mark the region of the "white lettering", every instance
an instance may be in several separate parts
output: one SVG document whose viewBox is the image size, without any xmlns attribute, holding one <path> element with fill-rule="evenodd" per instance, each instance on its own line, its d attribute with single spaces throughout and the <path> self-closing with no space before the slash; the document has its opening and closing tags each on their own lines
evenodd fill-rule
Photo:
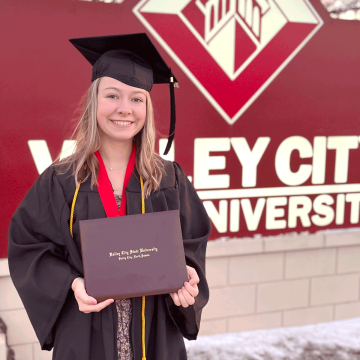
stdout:
<svg viewBox="0 0 360 360">
<path fill-rule="evenodd" d="M 348 177 L 349 149 L 358 149 L 358 136 L 330 136 L 328 139 L 328 149 L 336 150 L 335 166 L 334 183 L 346 183 Z"/>
<path fill-rule="evenodd" d="M 344 224 L 345 202 L 351 203 L 350 216 L 350 220 L 351 224 L 358 224 L 360 216 L 360 192 L 358 193 L 336 194 L 320 194 L 315 197 L 313 201 L 309 196 L 301 195 L 276 197 L 260 198 L 252 200 L 248 198 L 225 200 L 220 200 L 217 206 L 213 205 L 215 200 L 208 200 L 203 202 L 205 208 L 217 232 L 222 233 L 229 231 L 233 233 L 239 232 L 240 228 L 240 220 L 241 210 L 244 217 L 247 229 L 250 231 L 255 231 L 259 228 L 260 221 L 264 221 L 266 230 L 305 227 L 310 227 L 312 224 L 319 227 L 326 227 L 334 222 L 338 225 Z M 228 218 L 230 219 L 228 230 Z M 266 205 L 265 215 L 264 211 Z"/>
<path fill-rule="evenodd" d="M 270 137 L 259 137 L 256 142 L 252 150 L 250 148 L 247 141 L 244 137 L 239 137 L 235 138 L 231 138 L 231 143 L 242 166 L 242 187 L 252 187 L 256 186 L 257 172 L 257 167 L 270 141 Z"/>
<path fill-rule="evenodd" d="M 29 140 L 28 145 L 36 166 L 38 173 L 41 174 L 45 169 L 51 165 L 53 161 L 46 141 L 44 140 Z M 70 155 L 74 152 L 75 146 L 75 140 L 66 140 L 63 142 L 62 149 L 60 155 L 60 160 Z"/>
<path fill-rule="evenodd" d="M 287 198 L 285 197 L 272 197 L 267 199 L 266 210 L 266 229 L 270 230 L 273 229 L 282 229 L 286 228 L 286 220 L 282 219 L 280 220 L 276 218 L 283 217 L 285 214 L 285 210 L 282 208 L 277 208 L 277 206 L 285 206 L 287 203 Z"/>
<path fill-rule="evenodd" d="M 253 212 L 250 200 L 251 199 L 243 199 L 241 200 L 241 204 L 245 219 L 246 224 L 249 231 L 253 231 L 257 230 L 266 201 L 265 198 L 259 198 L 256 203 L 254 211 Z"/>
<path fill-rule="evenodd" d="M 288 228 L 295 228 L 297 225 L 297 218 L 299 218 L 301 222 L 303 227 L 309 227 L 311 224 L 309 214 L 312 208 L 312 204 L 311 199 L 307 196 L 293 196 L 289 198 L 288 219 Z"/>
<path fill-rule="evenodd" d="M 204 201 L 203 204 L 206 210 L 209 217 L 214 225 L 216 229 L 219 233 L 225 233 L 227 230 L 228 208 L 228 201 L 226 200 L 221 200 L 219 203 L 219 210 L 218 212 L 216 208 L 212 201 Z"/>
<path fill-rule="evenodd" d="M 344 223 L 345 205 L 345 194 L 339 194 L 337 195 L 336 208 L 336 217 L 335 222 L 337 225 L 341 225 Z"/>
<path fill-rule="evenodd" d="M 48 167 L 52 164 L 52 160 L 51 155 L 49 149 L 45 140 L 30 140 L 29 139 L 28 144 L 38 172 L 40 174 Z"/>
<path fill-rule="evenodd" d="M 316 197 L 313 203 L 313 207 L 314 211 L 318 214 L 312 215 L 311 219 L 313 223 L 314 224 L 318 226 L 326 226 L 330 224 L 334 219 L 335 215 L 334 210 L 330 205 L 334 204 L 334 200 L 332 196 L 325 194 Z M 322 215 L 324 216 L 319 216 Z"/>
<path fill-rule="evenodd" d="M 350 193 L 346 194 L 346 202 L 351 202 L 351 206 L 350 221 L 352 224 L 357 224 L 359 221 L 359 211 L 360 197 L 360 193 Z"/>
<path fill-rule="evenodd" d="M 238 232 L 240 227 L 240 200 L 236 199 L 234 199 L 230 201 L 230 231 L 233 232 Z"/>
<path fill-rule="evenodd" d="M 275 166 L 277 175 L 281 181 L 287 185 L 299 185 L 303 183 L 310 177 L 312 170 L 312 165 L 308 164 L 301 164 L 297 172 L 292 172 L 290 167 L 290 163 L 291 155 L 294 150 L 298 150 L 300 158 L 309 158 L 313 156 L 312 146 L 310 142 L 305 138 L 300 136 L 293 136 L 284 140 L 280 145 L 276 153 L 275 162 Z"/>
<path fill-rule="evenodd" d="M 312 172 L 312 183 L 315 184 L 324 184 L 325 182 L 326 159 L 326 137 L 322 136 L 316 136 L 318 137 L 314 137 L 314 148 Z"/>
<path fill-rule="evenodd" d="M 194 187 L 197 189 L 220 188 L 228 188 L 230 184 L 230 176 L 227 174 L 209 175 L 209 170 L 221 170 L 226 168 L 226 161 L 225 156 L 210 156 L 210 152 L 226 151 L 230 150 L 230 138 L 195 138 L 194 155 Z"/>
</svg>

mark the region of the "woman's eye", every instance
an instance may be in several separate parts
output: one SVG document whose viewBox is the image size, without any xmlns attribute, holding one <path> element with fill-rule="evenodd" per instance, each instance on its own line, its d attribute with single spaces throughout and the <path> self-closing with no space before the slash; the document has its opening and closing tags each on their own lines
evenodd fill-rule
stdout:
<svg viewBox="0 0 360 360">
<path fill-rule="evenodd" d="M 107 96 L 109 97 L 107 98 L 116 99 L 117 97 L 117 96 L 113 94 L 111 94 Z"/>
<path fill-rule="evenodd" d="M 133 101 L 137 103 L 142 102 L 142 99 L 138 98 L 134 98 Z"/>
</svg>

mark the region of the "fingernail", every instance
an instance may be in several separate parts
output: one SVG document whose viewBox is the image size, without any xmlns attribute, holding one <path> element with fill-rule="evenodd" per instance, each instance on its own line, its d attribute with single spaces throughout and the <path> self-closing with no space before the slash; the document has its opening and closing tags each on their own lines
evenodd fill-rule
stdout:
<svg viewBox="0 0 360 360">
<path fill-rule="evenodd" d="M 179 288 L 178 293 L 181 293 L 181 289 L 180 290 Z"/>
</svg>

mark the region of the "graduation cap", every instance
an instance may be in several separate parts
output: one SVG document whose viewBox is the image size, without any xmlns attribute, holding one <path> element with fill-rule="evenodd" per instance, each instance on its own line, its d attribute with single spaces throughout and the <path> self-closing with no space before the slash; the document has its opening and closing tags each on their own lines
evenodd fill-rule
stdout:
<svg viewBox="0 0 360 360">
<path fill-rule="evenodd" d="M 168 141 L 164 154 L 165 155 L 169 152 L 175 133 L 175 104 L 174 87 L 177 86 L 177 81 L 171 71 L 149 38 L 146 33 L 104 36 L 70 39 L 70 41 L 93 66 L 92 77 L 92 81 L 100 77 L 105 76 L 113 78 L 127 85 L 143 89 L 149 92 L 154 84 L 170 84 L 171 117 Z"/>
</svg>

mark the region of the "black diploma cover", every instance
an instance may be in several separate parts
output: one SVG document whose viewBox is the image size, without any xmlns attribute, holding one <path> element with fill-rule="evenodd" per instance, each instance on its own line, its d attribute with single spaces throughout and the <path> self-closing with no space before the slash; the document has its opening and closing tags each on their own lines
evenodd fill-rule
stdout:
<svg viewBox="0 0 360 360">
<path fill-rule="evenodd" d="M 118 299 L 171 293 L 175 292 L 183 286 L 185 281 L 188 282 L 180 220 L 178 210 L 167 211 L 80 221 L 79 224 L 85 283 L 87 293 L 98 301 L 102 301 L 106 299 Z"/>
</svg>

